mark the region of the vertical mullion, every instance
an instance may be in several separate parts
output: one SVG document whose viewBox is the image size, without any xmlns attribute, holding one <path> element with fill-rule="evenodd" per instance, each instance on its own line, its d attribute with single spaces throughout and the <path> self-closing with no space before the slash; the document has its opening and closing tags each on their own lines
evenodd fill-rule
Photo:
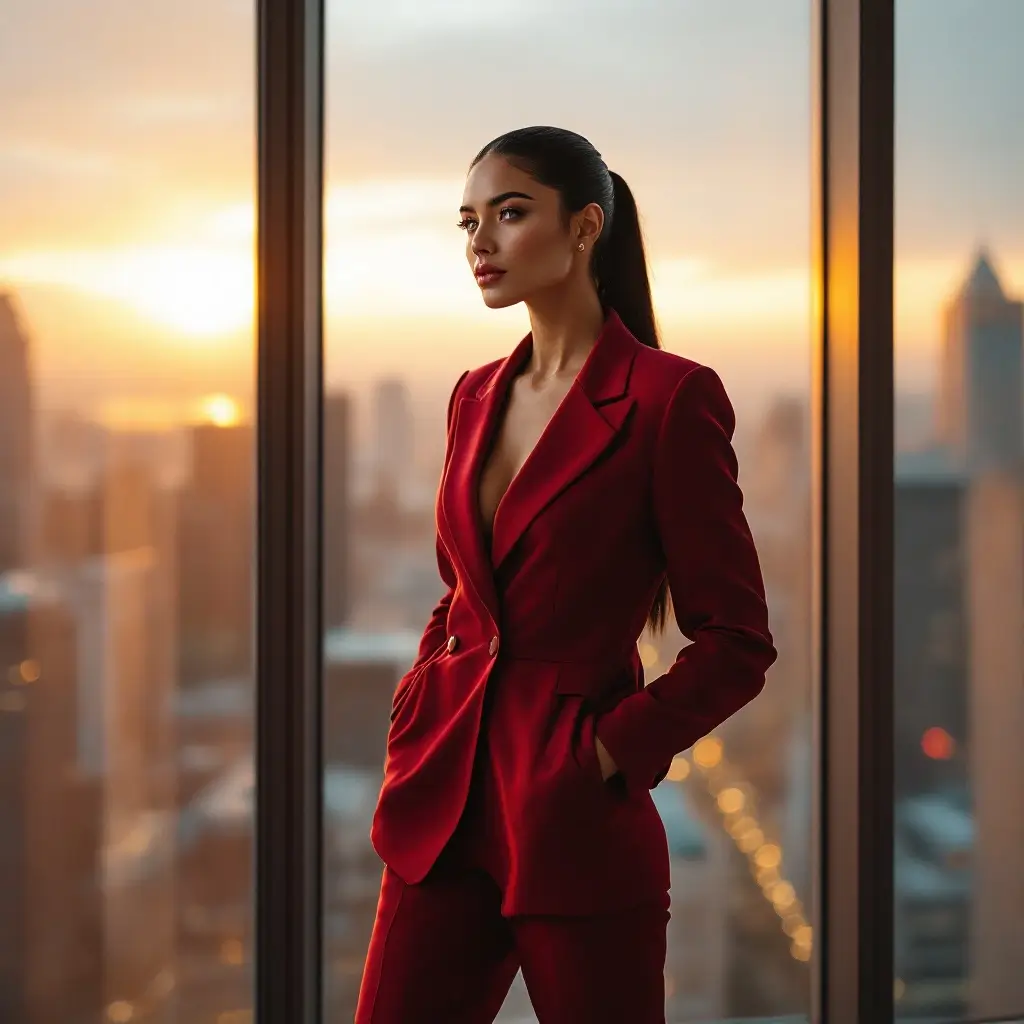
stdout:
<svg viewBox="0 0 1024 1024">
<path fill-rule="evenodd" d="M 818 504 L 818 625 L 820 774 L 818 799 L 820 858 L 817 891 L 817 977 L 813 1018 L 831 1024 L 882 1024 L 893 1019 L 893 257 L 894 0 L 816 0 L 817 89 L 816 159 L 820 350 L 816 365 L 819 485 Z"/>
<path fill-rule="evenodd" d="M 320 488 L 322 344 L 323 0 L 258 0 L 257 413 L 258 450 L 257 629 L 256 857 L 256 1016 L 260 1024 L 312 1024 L 321 1017 L 322 960 L 321 895 L 322 828 L 320 715 L 322 658 L 320 595 L 321 556 Z"/>
</svg>

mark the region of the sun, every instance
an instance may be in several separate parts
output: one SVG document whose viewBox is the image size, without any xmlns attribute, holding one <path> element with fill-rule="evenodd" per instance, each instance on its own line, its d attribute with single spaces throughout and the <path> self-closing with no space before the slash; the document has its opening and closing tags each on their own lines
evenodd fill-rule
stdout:
<svg viewBox="0 0 1024 1024">
<path fill-rule="evenodd" d="M 138 253 L 129 264 L 121 267 L 117 278 L 125 290 L 121 297 L 145 315 L 185 335 L 198 338 L 219 335 L 246 328 L 252 323 L 254 274 L 252 262 L 244 253 L 202 248 L 178 248 L 164 247 Z"/>
<path fill-rule="evenodd" d="M 237 425 L 241 420 L 241 410 L 238 402 L 228 394 L 218 393 L 206 396 L 200 400 L 199 411 L 201 419 L 216 426 L 225 428 Z"/>
</svg>

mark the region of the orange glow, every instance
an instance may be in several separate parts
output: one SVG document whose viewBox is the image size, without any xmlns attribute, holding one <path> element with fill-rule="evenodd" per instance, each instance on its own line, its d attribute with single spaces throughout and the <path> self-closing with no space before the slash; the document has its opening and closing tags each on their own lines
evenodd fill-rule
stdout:
<svg viewBox="0 0 1024 1024">
<path fill-rule="evenodd" d="M 228 427 L 236 425 L 241 421 L 241 414 L 239 405 L 231 396 L 224 394 L 213 394 L 203 398 L 200 403 L 200 415 L 202 419 L 218 427 Z"/>
<path fill-rule="evenodd" d="M 927 757 L 938 760 L 949 760 L 954 754 L 955 742 L 950 734 L 941 727 L 932 727 L 924 732 L 921 742 L 921 747 Z"/>
</svg>

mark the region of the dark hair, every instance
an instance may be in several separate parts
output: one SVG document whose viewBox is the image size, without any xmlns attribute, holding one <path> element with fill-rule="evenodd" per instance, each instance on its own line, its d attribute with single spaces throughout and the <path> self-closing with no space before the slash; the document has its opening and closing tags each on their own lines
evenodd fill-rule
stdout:
<svg viewBox="0 0 1024 1024">
<path fill-rule="evenodd" d="M 507 132 L 485 145 L 472 161 L 471 168 L 491 153 L 500 155 L 544 185 L 560 193 L 566 215 L 580 211 L 593 202 L 600 206 L 604 214 L 604 226 L 592 256 L 592 271 L 604 310 L 613 309 L 636 339 L 651 348 L 661 348 L 652 300 L 643 237 L 636 202 L 625 180 L 609 168 L 596 148 L 583 135 L 551 126 L 533 126 Z M 667 581 L 662 582 L 652 604 L 647 623 L 653 633 L 664 630 L 670 599 Z"/>
</svg>

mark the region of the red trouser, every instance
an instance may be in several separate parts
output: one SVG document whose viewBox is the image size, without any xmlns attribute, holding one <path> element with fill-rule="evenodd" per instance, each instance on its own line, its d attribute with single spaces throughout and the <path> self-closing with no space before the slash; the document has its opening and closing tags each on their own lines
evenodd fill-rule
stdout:
<svg viewBox="0 0 1024 1024">
<path fill-rule="evenodd" d="M 421 884 L 407 885 L 385 867 L 375 924 L 369 946 L 354 1024 L 492 1024 L 520 967 L 540 1024 L 665 1024 L 663 970 L 669 900 L 612 913 L 581 917 L 531 916 L 504 918 L 500 915 L 501 889 L 486 872 L 470 868 L 432 872 Z"/>
</svg>

